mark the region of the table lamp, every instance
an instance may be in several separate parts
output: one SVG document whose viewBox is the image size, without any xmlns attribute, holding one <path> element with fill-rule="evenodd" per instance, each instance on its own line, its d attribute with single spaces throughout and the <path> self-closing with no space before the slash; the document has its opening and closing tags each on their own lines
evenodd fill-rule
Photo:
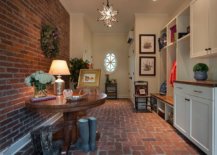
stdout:
<svg viewBox="0 0 217 155">
<path fill-rule="evenodd" d="M 49 71 L 49 74 L 57 75 L 57 79 L 55 80 L 54 87 L 54 94 L 58 96 L 62 95 L 63 93 L 64 88 L 65 84 L 64 80 L 61 79 L 61 75 L 70 75 L 69 69 L 65 60 L 53 60 Z"/>
</svg>

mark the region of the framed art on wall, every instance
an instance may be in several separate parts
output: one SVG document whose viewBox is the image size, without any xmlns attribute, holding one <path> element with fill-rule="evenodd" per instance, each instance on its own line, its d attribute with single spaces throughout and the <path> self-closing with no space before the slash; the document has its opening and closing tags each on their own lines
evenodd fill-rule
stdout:
<svg viewBox="0 0 217 155">
<path fill-rule="evenodd" d="M 139 50 L 140 54 L 155 54 L 155 49 L 156 51 L 155 44 L 155 38 L 156 38 L 154 34 L 140 34 L 139 37 Z"/>
<path fill-rule="evenodd" d="M 142 76 L 155 76 L 156 72 L 156 58 L 154 57 L 145 56 L 141 56 L 139 59 L 139 75 Z"/>
</svg>

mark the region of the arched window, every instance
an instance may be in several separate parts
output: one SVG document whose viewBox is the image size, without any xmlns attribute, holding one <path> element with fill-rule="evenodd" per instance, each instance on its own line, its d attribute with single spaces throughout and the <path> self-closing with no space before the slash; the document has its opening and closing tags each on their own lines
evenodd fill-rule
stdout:
<svg viewBox="0 0 217 155">
<path fill-rule="evenodd" d="M 117 62 L 116 57 L 114 53 L 107 53 L 105 56 L 104 63 L 105 69 L 108 73 L 109 71 L 110 73 L 115 71 L 117 64 Z"/>
</svg>

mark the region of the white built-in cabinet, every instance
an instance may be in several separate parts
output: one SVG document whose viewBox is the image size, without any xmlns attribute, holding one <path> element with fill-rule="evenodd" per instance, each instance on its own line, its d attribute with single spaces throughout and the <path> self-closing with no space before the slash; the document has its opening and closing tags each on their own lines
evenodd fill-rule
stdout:
<svg viewBox="0 0 217 155">
<path fill-rule="evenodd" d="M 189 114 L 190 114 L 189 110 L 190 110 L 189 98 L 186 94 L 182 93 L 181 93 L 179 89 L 183 89 L 181 87 L 177 90 L 175 90 L 175 97 L 174 99 L 175 103 L 183 103 L 181 104 L 176 104 L 175 107 L 175 112 L 174 110 L 175 114 L 174 125 L 180 132 L 186 136 L 188 136 L 190 127 L 190 122 L 189 118 L 190 118 Z M 178 109 L 180 110 L 177 110 Z"/>
<path fill-rule="evenodd" d="M 203 86 L 188 84 L 183 84 L 179 82 L 175 83 L 174 96 L 174 126 L 183 134 L 196 145 L 208 155 L 216 155 L 216 146 L 217 138 L 215 134 L 217 125 L 216 122 L 217 117 L 216 114 L 216 104 L 217 104 L 216 100 L 217 96 L 216 95 L 217 87 Z"/>
<path fill-rule="evenodd" d="M 174 126 L 184 135 L 208 155 L 217 155 L 217 83 L 209 85 L 211 82 L 207 85 L 199 82 L 186 82 L 187 81 L 193 79 L 192 71 L 194 64 L 201 61 L 198 59 L 191 59 L 193 58 L 208 57 L 217 55 L 217 0 L 193 0 L 190 5 L 183 10 L 164 27 L 160 32 L 160 36 L 166 36 L 164 43 L 164 47 L 160 51 L 160 82 L 167 81 L 167 96 L 170 96 L 174 98 Z M 176 77 L 177 81 L 173 88 L 169 82 L 170 72 L 175 59 L 177 63 L 176 72 Z M 171 39 L 171 28 L 176 25 L 176 29 L 175 39 Z M 178 35 L 188 32 L 188 33 L 181 37 Z M 186 31 L 190 26 L 190 32 Z"/>
<path fill-rule="evenodd" d="M 163 48 L 160 49 L 160 83 L 164 82 L 165 80 L 167 83 L 167 96 L 173 96 L 173 86 L 171 85 L 169 80 L 171 71 L 174 61 L 178 62 L 177 63 L 177 79 L 185 79 L 190 76 L 188 74 L 189 72 L 185 70 L 190 68 L 188 67 L 189 63 L 185 61 L 189 61 L 190 57 L 190 35 L 191 35 L 187 30 L 190 26 L 190 7 L 187 7 L 184 9 L 176 16 L 164 27 L 162 29 L 160 32 L 161 39 L 164 35 L 167 38 L 165 39 Z M 176 29 L 176 31 L 172 36 L 172 30 L 175 25 Z M 184 34 L 181 36 L 179 35 Z"/>
<path fill-rule="evenodd" d="M 216 30 L 217 24 L 217 20 L 216 16 L 217 12 L 217 1 L 215 0 L 195 0 L 191 3 L 190 7 L 191 33 L 191 56 L 192 58 L 199 57 L 207 57 L 215 55 L 217 55 L 217 28 Z"/>
</svg>

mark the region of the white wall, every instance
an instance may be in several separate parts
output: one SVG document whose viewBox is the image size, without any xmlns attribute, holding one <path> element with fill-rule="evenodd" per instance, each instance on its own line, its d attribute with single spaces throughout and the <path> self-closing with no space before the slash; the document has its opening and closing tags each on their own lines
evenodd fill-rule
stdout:
<svg viewBox="0 0 217 155">
<path fill-rule="evenodd" d="M 85 20 L 84 23 L 84 27 L 83 42 L 84 40 L 83 45 L 83 60 L 88 60 L 91 64 L 92 62 L 92 34 L 91 30 L 90 30 L 88 25 L 87 24 Z"/>
<path fill-rule="evenodd" d="M 129 46 L 126 42 L 127 34 L 94 34 L 93 37 L 93 62 L 94 66 L 93 67 L 97 69 L 101 69 L 101 74 L 100 89 L 104 91 L 105 89 L 105 77 L 104 60 L 106 53 L 111 51 L 116 55 L 117 61 L 117 68 L 115 72 L 111 74 L 110 75 L 110 79 L 115 79 L 117 80 L 118 88 L 118 97 L 120 98 L 124 98 L 129 97 L 129 90 L 128 69 L 128 50 Z"/>
<path fill-rule="evenodd" d="M 80 13 L 71 13 L 70 16 L 70 58 L 84 58 L 82 59 L 87 60 L 91 63 L 92 61 L 92 33 L 87 24 L 84 17 L 84 14 Z"/>
<path fill-rule="evenodd" d="M 141 80 L 148 81 L 149 87 L 149 93 L 154 93 L 159 91 L 160 81 L 160 56 L 157 38 L 159 38 L 159 35 L 160 31 L 168 20 L 168 16 L 163 14 L 135 14 L 135 80 Z M 156 54 L 152 55 L 154 54 L 139 54 L 139 34 L 155 34 L 156 36 Z M 139 56 L 156 56 L 156 76 L 139 76 Z"/>
<path fill-rule="evenodd" d="M 83 19 L 84 15 L 82 14 L 70 14 L 70 58 L 82 58 L 83 54 L 83 35 L 84 31 L 83 29 L 84 21 Z"/>
</svg>

